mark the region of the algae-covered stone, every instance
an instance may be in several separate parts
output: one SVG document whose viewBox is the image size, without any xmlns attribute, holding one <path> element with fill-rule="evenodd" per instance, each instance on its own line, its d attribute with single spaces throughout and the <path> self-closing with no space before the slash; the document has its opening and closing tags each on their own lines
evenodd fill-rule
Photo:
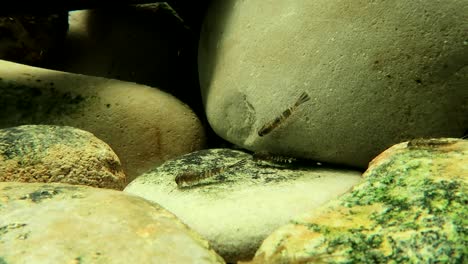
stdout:
<svg viewBox="0 0 468 264">
<path fill-rule="evenodd" d="M 468 220 L 468 190 L 467 186 L 468 176 L 468 140 L 446 138 L 440 139 L 416 140 L 395 145 L 374 159 L 365 173 L 363 182 L 355 186 L 352 191 L 318 209 L 296 219 L 289 224 L 277 230 L 265 240 L 251 263 L 307 263 L 317 261 L 334 263 L 462 263 L 467 253 L 466 240 Z"/>
<path fill-rule="evenodd" d="M 23 65 L 0 60 L 0 128 L 29 124 L 63 125 L 75 127 L 91 132 L 99 138 L 109 144 L 121 160 L 123 168 L 130 180 L 149 169 L 171 158 L 200 149 L 204 144 L 205 140 L 203 127 L 197 117 L 188 107 L 171 95 L 155 88 L 134 83 L 50 70 Z"/>
<path fill-rule="evenodd" d="M 57 182 L 123 190 L 126 184 L 126 177 L 121 167 L 119 158 L 107 144 L 90 133 L 76 128 L 64 126 L 29 125 L 0 129 L 0 181 L 35 182 Z"/>
<path fill-rule="evenodd" d="M 123 191 L 154 201 L 172 212 L 190 227 L 207 239 L 216 251 L 228 262 L 251 259 L 260 244 L 273 230 L 285 224 L 293 217 L 313 209 L 347 191 L 361 180 L 360 171 L 326 168 L 317 165 L 313 162 L 279 164 L 260 160 L 254 161 L 249 153 L 228 149 L 207 149 L 188 154 L 167 162 L 159 167 L 140 176 L 130 183 Z"/>
<path fill-rule="evenodd" d="M 158 205 L 137 197 L 113 190 L 98 189 L 89 187 L 55 183 L 51 184 L 27 183 L 0 183 L 0 263 L 61 263 L 100 263 L 104 264 L 133 263 L 225 263 L 199 235 L 190 230 L 173 215 Z"/>
</svg>

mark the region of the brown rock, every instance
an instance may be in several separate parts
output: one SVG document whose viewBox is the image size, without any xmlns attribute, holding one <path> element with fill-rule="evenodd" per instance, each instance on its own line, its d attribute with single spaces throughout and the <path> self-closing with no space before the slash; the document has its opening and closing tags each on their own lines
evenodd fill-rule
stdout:
<svg viewBox="0 0 468 264">
<path fill-rule="evenodd" d="M 120 190 L 126 186 L 126 178 L 117 155 L 113 151 L 107 144 L 88 132 L 76 128 L 61 126 L 26 125 L 12 128 L 0 129 L 0 181 L 35 182 L 56 182 L 86 185 L 94 187 L 108 188 Z"/>
</svg>

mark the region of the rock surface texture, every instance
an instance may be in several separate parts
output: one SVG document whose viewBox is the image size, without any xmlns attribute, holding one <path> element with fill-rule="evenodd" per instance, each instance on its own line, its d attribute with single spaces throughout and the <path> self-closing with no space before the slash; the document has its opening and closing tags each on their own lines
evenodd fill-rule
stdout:
<svg viewBox="0 0 468 264">
<path fill-rule="evenodd" d="M 216 133 L 225 139 L 250 150 L 262 150 L 325 161 L 363 167 L 376 155 L 393 144 L 420 137 L 461 137 L 468 128 L 468 46 L 466 36 L 466 0 L 417 2 L 404 0 L 390 1 L 296 0 L 292 1 L 266 0 L 247 0 L 213 1 L 202 30 L 199 48 L 199 75 L 208 120 Z M 257 134 L 263 125 L 280 116 L 283 111 L 292 106 L 302 92 L 306 92 L 311 99 L 299 107 L 271 133 L 262 137 Z"/>
<path fill-rule="evenodd" d="M 264 160 L 253 161 L 251 155 L 240 151 L 225 149 L 210 149 L 191 153 L 165 163 L 156 169 L 142 175 L 129 184 L 124 191 L 155 202 L 172 212 L 191 228 L 201 234 L 227 262 L 251 259 L 260 244 L 273 230 L 285 224 L 293 217 L 313 209 L 347 191 L 361 180 L 360 172 L 349 170 L 340 170 L 320 167 L 313 162 L 307 165 L 291 163 L 285 158 L 286 164 L 268 162 Z"/>
<path fill-rule="evenodd" d="M 118 157 L 108 145 L 90 133 L 76 128 L 61 126 L 31 125 L 0 129 L 0 181 L 33 182 L 56 182 L 122 190 L 126 185 L 126 177 L 122 169 Z"/>
<path fill-rule="evenodd" d="M 385 151 L 373 160 L 369 168 L 364 174 L 364 181 L 354 187 L 352 192 L 348 193 L 316 210 L 295 219 L 289 224 L 277 230 L 265 240 L 251 263 L 313 263 L 317 262 L 334 263 L 463 263 L 466 256 L 466 230 L 468 215 L 467 203 L 468 199 L 468 140 L 442 138 L 438 139 L 415 140 L 398 144 Z"/>
<path fill-rule="evenodd" d="M 79 128 L 91 132 L 99 138 L 109 144 L 119 157 L 130 180 L 149 169 L 173 157 L 194 151 L 203 147 L 205 140 L 204 130 L 195 114 L 185 105 L 170 95 L 154 88 L 133 83 L 36 68 L 0 60 L 0 104 L 3 108 L 0 112 L 0 128 L 15 126 L 25 124 L 42 124 L 65 125 Z"/>
<path fill-rule="evenodd" d="M 115 263 L 225 263 L 199 235 L 190 230 L 172 214 L 155 204 L 140 198 L 128 195 L 118 191 L 63 184 L 9 183 L 0 183 L 0 263 Z"/>
</svg>

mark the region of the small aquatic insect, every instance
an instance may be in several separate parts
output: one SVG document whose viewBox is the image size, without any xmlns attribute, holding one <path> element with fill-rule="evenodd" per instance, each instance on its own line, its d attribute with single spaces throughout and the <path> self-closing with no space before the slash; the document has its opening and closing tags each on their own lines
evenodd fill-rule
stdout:
<svg viewBox="0 0 468 264">
<path fill-rule="evenodd" d="M 222 173 L 229 169 L 242 164 L 246 162 L 248 159 L 243 159 L 231 165 L 217 167 L 213 168 L 202 171 L 195 171 L 191 170 L 183 172 L 175 177 L 175 181 L 179 188 L 188 187 L 194 186 L 199 184 L 202 180 L 213 177 Z"/>
<path fill-rule="evenodd" d="M 252 157 L 254 161 L 269 161 L 277 163 L 281 163 L 285 164 L 292 163 L 297 160 L 295 159 L 297 158 L 272 154 L 267 152 L 265 152 L 261 151 L 263 152 L 258 152 L 254 153 Z"/>
<path fill-rule="evenodd" d="M 410 148 L 420 147 L 421 148 L 436 148 L 438 147 L 450 145 L 456 143 L 456 142 L 445 139 L 431 138 L 427 139 L 423 138 L 420 138 L 411 140 L 407 143 L 407 147 Z"/>
<path fill-rule="evenodd" d="M 287 109 L 279 116 L 278 117 L 262 126 L 258 132 L 259 137 L 260 136 L 265 136 L 279 126 L 302 104 L 310 100 L 310 99 L 309 95 L 305 92 L 303 92 L 293 106 L 292 106 Z"/>
</svg>

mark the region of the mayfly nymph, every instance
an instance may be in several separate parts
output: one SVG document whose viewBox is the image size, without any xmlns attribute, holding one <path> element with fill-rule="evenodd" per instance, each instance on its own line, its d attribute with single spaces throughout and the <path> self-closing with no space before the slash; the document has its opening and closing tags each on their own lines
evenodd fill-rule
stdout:
<svg viewBox="0 0 468 264">
<path fill-rule="evenodd" d="M 216 176 L 226 171 L 227 170 L 244 163 L 248 160 L 243 159 L 239 161 L 229 165 L 217 167 L 212 168 L 201 171 L 188 170 L 183 172 L 179 174 L 175 177 L 175 181 L 178 187 L 181 188 L 188 187 L 192 187 L 198 185 L 202 180 Z"/>
<path fill-rule="evenodd" d="M 289 164 L 295 162 L 297 159 L 293 157 L 284 156 L 280 155 L 270 154 L 272 153 L 261 151 L 263 152 L 256 152 L 252 155 L 252 159 L 257 162 L 260 161 L 267 161 L 276 163 Z"/>
<path fill-rule="evenodd" d="M 447 139 L 439 138 L 416 138 L 418 139 L 413 139 L 409 141 L 408 140 L 407 147 L 410 148 L 434 148 L 446 146 L 456 143 L 455 141 Z"/>
<path fill-rule="evenodd" d="M 260 136 L 264 136 L 266 135 L 282 124 L 299 106 L 306 102 L 310 100 L 310 99 L 309 95 L 305 92 L 303 92 L 293 106 L 290 107 L 283 111 L 282 114 L 273 120 L 269 122 L 262 126 L 258 132 L 259 137 Z"/>
</svg>

